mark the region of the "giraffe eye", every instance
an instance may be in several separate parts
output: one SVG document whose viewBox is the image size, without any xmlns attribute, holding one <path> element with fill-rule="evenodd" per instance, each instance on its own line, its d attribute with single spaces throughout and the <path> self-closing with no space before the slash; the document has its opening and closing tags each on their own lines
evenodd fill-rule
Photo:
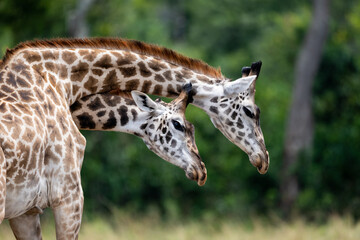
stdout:
<svg viewBox="0 0 360 240">
<path fill-rule="evenodd" d="M 180 131 L 183 132 L 184 130 L 183 126 L 177 121 L 176 120 L 172 120 L 172 123 L 175 129 Z"/>
<path fill-rule="evenodd" d="M 253 118 L 254 116 L 254 115 L 247 107 L 243 107 L 243 109 L 245 113 L 249 118 Z"/>
</svg>

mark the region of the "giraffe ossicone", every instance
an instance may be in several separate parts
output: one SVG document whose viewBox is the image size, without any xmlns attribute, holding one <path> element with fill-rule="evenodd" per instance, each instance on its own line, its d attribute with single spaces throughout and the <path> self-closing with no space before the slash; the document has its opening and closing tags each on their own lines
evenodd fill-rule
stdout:
<svg viewBox="0 0 360 240">
<path fill-rule="evenodd" d="M 132 91 L 130 96 L 126 96 L 120 92 L 116 93 L 97 94 L 78 100 L 71 108 L 72 116 L 76 125 L 81 129 L 86 130 L 93 130 L 125 132 L 136 135 L 142 139 L 148 148 L 160 157 L 169 162 L 183 169 L 189 179 L 196 181 L 200 187 L 205 184 L 207 177 L 205 165 L 201 160 L 195 141 L 195 135 L 194 126 L 185 119 L 185 112 L 189 91 L 191 91 L 191 84 L 184 84 L 183 90 L 179 96 L 169 103 L 161 101 L 153 101 L 147 94 L 137 91 Z"/>
</svg>

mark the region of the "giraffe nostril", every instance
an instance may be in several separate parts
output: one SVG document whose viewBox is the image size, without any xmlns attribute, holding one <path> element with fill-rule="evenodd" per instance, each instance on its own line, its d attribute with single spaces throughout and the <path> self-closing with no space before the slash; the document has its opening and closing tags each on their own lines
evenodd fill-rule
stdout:
<svg viewBox="0 0 360 240">
<path fill-rule="evenodd" d="M 195 169 L 195 168 L 192 169 L 193 175 L 193 179 L 191 180 L 197 181 L 199 177 L 199 176 L 196 170 Z"/>
<path fill-rule="evenodd" d="M 191 166 L 192 167 L 189 167 L 186 171 L 186 177 L 191 180 L 198 181 L 199 175 L 195 168 Z"/>
<path fill-rule="evenodd" d="M 206 169 L 205 168 L 205 165 L 202 161 L 200 164 L 202 170 Z"/>
<path fill-rule="evenodd" d="M 194 176 L 192 172 L 191 171 L 187 171 L 186 173 L 186 177 L 191 180 L 195 179 L 194 178 Z"/>
<path fill-rule="evenodd" d="M 207 171 L 203 162 L 200 162 L 199 166 L 198 164 L 189 166 L 188 167 L 185 171 L 185 173 L 186 177 L 190 180 L 196 181 L 199 186 L 203 186 L 205 183 L 207 179 Z"/>
</svg>

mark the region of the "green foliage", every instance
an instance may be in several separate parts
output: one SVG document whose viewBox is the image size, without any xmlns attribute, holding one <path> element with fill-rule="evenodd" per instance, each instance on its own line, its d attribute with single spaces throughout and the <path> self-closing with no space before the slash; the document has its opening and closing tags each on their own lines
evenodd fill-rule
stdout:
<svg viewBox="0 0 360 240">
<path fill-rule="evenodd" d="M 315 117 L 317 124 L 314 143 L 314 160 L 306 163 L 308 175 L 302 174 L 303 183 L 305 189 L 301 197 L 301 206 L 309 212 L 314 212 L 314 209 L 323 214 L 330 212 L 350 213 L 358 219 L 360 216 L 360 181 L 356 176 L 360 169 L 360 163 L 357 159 L 360 147 L 360 98 L 358 92 L 360 88 L 359 76 L 360 72 L 360 64 L 354 51 L 359 48 L 359 41 L 351 35 L 358 34 L 360 29 L 357 27 L 360 21 L 359 13 L 360 3 L 349 6 L 344 19 L 334 26 L 332 32 L 334 37 L 330 39 L 325 51 L 318 78 L 314 87 L 315 97 L 314 107 L 315 111 Z M 310 199 L 317 199 L 315 204 Z"/>
<path fill-rule="evenodd" d="M 266 2 L 237 0 L 211 1 L 206 0 L 182 1 L 158 0 L 154 1 L 138 0 L 96 0 L 87 17 L 92 36 L 113 36 L 131 38 L 164 45 L 191 57 L 200 58 L 212 65 L 221 67 L 226 77 L 235 78 L 240 76 L 242 67 L 258 60 L 263 60 L 263 68 L 257 83 L 256 101 L 261 109 L 261 123 L 271 160 L 269 172 L 265 175 L 259 175 L 249 162 L 247 156 L 213 127 L 207 115 L 200 110 L 190 106 L 187 111 L 187 118 L 195 124 L 197 145 L 208 170 L 208 180 L 205 186 L 200 188 L 194 183 L 186 179 L 182 170 L 167 163 L 148 150 L 140 139 L 125 134 L 98 132 L 83 132 L 87 139 L 87 147 L 82 173 L 86 212 L 109 212 L 115 207 L 125 207 L 136 213 L 158 209 L 165 217 L 172 218 L 189 215 L 215 216 L 220 215 L 248 216 L 254 213 L 276 212 L 279 205 L 279 187 L 283 140 L 287 114 L 290 103 L 295 61 L 311 17 L 312 10 L 309 1 L 287 1 L 271 0 Z M 360 181 L 358 177 L 360 163 L 357 159 L 360 149 L 360 107 L 359 90 L 360 60 L 358 56 L 360 44 L 360 1 L 332 1 L 333 8 L 329 41 L 325 49 L 322 64 L 314 88 L 315 135 L 313 153 L 302 159 L 295 170 L 300 180 L 300 194 L 296 207 L 298 211 L 311 216 L 326 216 L 331 212 L 348 213 L 360 218 Z M 38 38 L 67 37 L 66 22 L 77 2 L 73 0 L 55 1 L 39 1 L 1 0 L 0 5 L 0 48 L 3 55 L 6 48 L 15 46 L 18 42 Z"/>
<path fill-rule="evenodd" d="M 12 41 L 11 44 L 16 44 L 21 41 L 30 40 L 37 38 L 50 38 L 62 36 L 66 37 L 66 31 L 65 27 L 66 19 L 66 15 L 73 6 L 72 5 L 73 0 L 54 1 L 38 0 L 2 0 L 0 4 L 0 29 L 5 29 L 5 30 Z M 1 42 L 3 46 L 10 43 L 10 41 L 6 42 Z M 1 35 L 4 33 L 1 30 Z"/>
</svg>

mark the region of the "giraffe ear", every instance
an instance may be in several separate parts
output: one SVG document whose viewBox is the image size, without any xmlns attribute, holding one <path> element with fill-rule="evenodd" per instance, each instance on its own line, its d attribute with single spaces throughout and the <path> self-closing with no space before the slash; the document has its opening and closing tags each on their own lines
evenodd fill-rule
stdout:
<svg viewBox="0 0 360 240">
<path fill-rule="evenodd" d="M 160 105 L 155 102 L 146 94 L 139 91 L 132 91 L 131 93 L 132 97 L 135 102 L 135 103 L 142 111 L 149 112 L 153 112 L 153 111 L 162 109 L 161 105 Z"/>
<path fill-rule="evenodd" d="M 225 83 L 224 88 L 224 92 L 225 96 L 229 96 L 231 95 L 238 94 L 247 90 L 248 90 L 251 85 L 255 79 L 256 79 L 257 75 L 253 75 L 251 76 L 245 77 L 229 82 Z"/>
</svg>

